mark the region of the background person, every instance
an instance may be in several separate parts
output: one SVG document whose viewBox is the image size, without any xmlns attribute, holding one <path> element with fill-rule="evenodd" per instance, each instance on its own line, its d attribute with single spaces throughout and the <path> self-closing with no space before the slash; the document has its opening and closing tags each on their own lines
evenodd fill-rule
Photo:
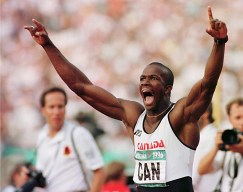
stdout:
<svg viewBox="0 0 243 192">
<path fill-rule="evenodd" d="M 121 162 L 115 161 L 113 161 L 108 164 L 105 169 L 106 173 L 106 179 L 101 191 L 102 192 L 130 192 L 130 190 L 127 184 L 127 176 L 125 172 L 125 164 Z"/>
<path fill-rule="evenodd" d="M 29 177 L 28 175 L 29 171 L 25 164 L 26 163 L 19 163 L 17 164 L 16 164 L 10 175 L 10 178 L 9 185 L 4 188 L 3 191 L 4 192 L 14 192 L 28 181 Z"/>
<path fill-rule="evenodd" d="M 243 98 L 239 97 L 241 98 L 236 98 L 229 102 L 226 107 L 226 111 L 228 116 L 229 121 L 234 129 L 241 133 L 236 136 L 241 140 L 237 144 L 227 145 L 223 142 L 222 137 L 222 131 L 218 132 L 215 140 L 215 144 L 212 148 L 209 153 L 208 153 L 201 159 L 199 164 L 198 169 L 199 174 L 205 174 L 212 173 L 218 170 L 222 170 L 222 175 L 221 182 L 218 182 L 217 188 L 223 192 L 239 192 L 243 191 L 243 183 L 242 185 L 243 177 L 243 159 L 242 161 L 243 153 L 243 134 L 242 136 L 243 130 Z M 224 145 L 227 151 L 222 151 L 219 146 L 221 146 Z"/>
<path fill-rule="evenodd" d="M 42 173 L 36 170 L 32 163 L 28 162 L 22 162 L 24 163 L 19 163 L 15 165 L 15 167 L 12 172 L 10 178 L 10 185 L 9 185 L 3 189 L 3 192 L 28 192 L 37 191 L 35 190 L 37 186 L 39 189 L 45 187 L 46 183 L 45 179 L 42 174 Z"/>
<path fill-rule="evenodd" d="M 225 44 L 227 41 L 227 28 L 224 22 L 218 20 L 213 18 L 211 8 L 208 8 L 209 26 L 207 33 L 213 37 L 215 42 L 213 46 L 212 51 L 205 68 L 205 72 L 202 79 L 194 85 L 187 96 L 180 99 L 174 104 L 170 101 L 171 91 L 173 87 L 174 76 L 171 70 L 167 67 L 157 62 L 153 62 L 146 66 L 140 77 L 139 91 L 143 100 L 144 106 L 137 102 L 118 98 L 105 90 L 93 84 L 83 72 L 78 69 L 67 60 L 51 41 L 43 25 L 34 19 L 32 20 L 36 26 L 25 26 L 35 41 L 43 47 L 56 70 L 65 83 L 78 95 L 85 101 L 97 110 L 110 117 L 122 121 L 125 125 L 131 138 L 134 143 L 136 164 L 133 178 L 138 187 L 138 191 L 172 191 L 174 192 L 183 190 L 188 192 L 193 190 L 191 176 L 192 163 L 195 150 L 198 144 L 199 138 L 199 131 L 197 121 L 206 109 L 211 101 L 214 92 L 222 69 L 224 56 Z"/>
<path fill-rule="evenodd" d="M 51 87 L 43 92 L 40 98 L 41 111 L 46 120 L 46 124 L 39 136 L 37 146 L 37 156 L 36 165 L 37 169 L 41 170 L 47 181 L 46 191 L 52 192 L 56 191 L 61 192 L 88 191 L 93 192 L 99 192 L 103 184 L 104 179 L 103 160 L 94 139 L 87 129 L 78 125 L 65 120 L 65 108 L 68 100 L 65 92 L 62 88 L 56 87 Z M 93 174 L 90 182 L 88 176 L 91 170 Z"/>
<path fill-rule="evenodd" d="M 214 124 L 215 118 L 214 120 L 213 113 L 213 107 L 212 102 L 204 113 L 200 118 L 198 122 L 200 131 L 200 139 L 199 144 L 196 150 L 194 159 L 193 163 L 193 167 L 192 178 L 193 182 L 194 192 L 200 192 L 213 191 L 215 188 L 220 177 L 221 172 L 220 170 L 209 173 L 204 175 L 200 175 L 198 172 L 198 164 L 202 157 L 210 151 L 215 142 L 215 138 L 218 130 L 217 129 Z"/>
</svg>

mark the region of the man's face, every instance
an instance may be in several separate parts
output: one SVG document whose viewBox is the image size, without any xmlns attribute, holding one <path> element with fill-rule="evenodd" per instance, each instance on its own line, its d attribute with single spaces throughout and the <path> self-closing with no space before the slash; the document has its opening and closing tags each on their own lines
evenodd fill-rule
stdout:
<svg viewBox="0 0 243 192">
<path fill-rule="evenodd" d="M 63 124 L 65 116 L 65 96 L 60 92 L 50 92 L 52 93 L 48 93 L 45 97 L 45 105 L 46 106 L 42 107 L 42 113 L 46 119 L 47 123 L 48 123 L 50 128 L 57 131 L 60 130 Z"/>
<path fill-rule="evenodd" d="M 156 105 L 158 107 L 162 106 L 160 104 L 161 100 L 162 102 L 167 99 L 166 96 L 166 90 L 167 92 L 166 85 L 166 78 L 161 67 L 154 65 L 148 65 L 144 70 L 141 76 L 140 77 L 140 82 L 139 87 L 140 95 L 142 96 L 144 104 L 146 109 L 156 109 Z"/>
<path fill-rule="evenodd" d="M 230 122 L 233 126 L 233 127 L 242 132 L 243 132 L 243 105 L 233 104 L 231 107 L 229 116 L 229 120 Z"/>
</svg>

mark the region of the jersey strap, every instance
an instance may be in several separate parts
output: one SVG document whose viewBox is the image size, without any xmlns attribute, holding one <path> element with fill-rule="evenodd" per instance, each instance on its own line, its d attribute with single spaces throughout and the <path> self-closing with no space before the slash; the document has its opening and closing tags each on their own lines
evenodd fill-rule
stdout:
<svg viewBox="0 0 243 192">
<path fill-rule="evenodd" d="M 82 163 L 81 159 L 76 146 L 75 144 L 74 137 L 74 130 L 78 127 L 74 127 L 71 132 L 71 139 L 74 150 L 77 157 L 78 162 L 82 173 L 83 173 L 84 177 L 84 179 L 88 187 L 88 191 L 90 188 L 90 184 L 89 184 L 87 176 L 86 175 L 88 174 L 85 174 L 85 170 Z"/>
</svg>

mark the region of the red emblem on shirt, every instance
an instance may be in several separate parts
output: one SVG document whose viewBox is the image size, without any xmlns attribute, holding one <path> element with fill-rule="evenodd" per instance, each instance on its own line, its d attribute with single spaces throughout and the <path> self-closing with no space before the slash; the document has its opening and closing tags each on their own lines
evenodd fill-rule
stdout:
<svg viewBox="0 0 243 192">
<path fill-rule="evenodd" d="M 71 152 L 71 148 L 70 150 L 69 146 L 66 146 L 64 149 L 64 155 L 69 155 Z"/>
</svg>

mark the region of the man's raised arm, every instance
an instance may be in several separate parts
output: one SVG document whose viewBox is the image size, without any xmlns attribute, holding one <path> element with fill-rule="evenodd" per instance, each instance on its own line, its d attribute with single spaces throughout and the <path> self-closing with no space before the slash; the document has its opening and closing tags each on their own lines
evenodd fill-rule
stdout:
<svg viewBox="0 0 243 192">
<path fill-rule="evenodd" d="M 123 107 L 122 102 L 110 93 L 103 89 L 97 86 L 93 85 L 91 81 L 87 77 L 84 73 L 68 61 L 58 49 L 52 42 L 48 36 L 48 34 L 45 28 L 41 23 L 34 19 L 31 21 L 37 26 L 25 26 L 24 28 L 28 30 L 33 38 L 37 43 L 43 47 L 49 58 L 54 67 L 59 75 L 72 91 L 73 91 L 93 107 L 103 113 L 111 117 L 116 119 L 123 120 L 125 116 Z"/>
<path fill-rule="evenodd" d="M 190 113 L 195 115 L 196 118 L 199 119 L 206 109 L 211 101 L 221 72 L 222 70 L 224 57 L 225 45 L 228 39 L 227 32 L 227 28 L 224 22 L 217 19 L 214 19 L 212 14 L 211 7 L 208 7 L 209 28 L 205 31 L 214 38 L 214 44 L 206 65 L 204 75 L 202 79 L 194 85 L 189 94 L 187 98 L 187 106 L 191 106 Z"/>
<path fill-rule="evenodd" d="M 34 19 L 33 18 L 33 23 L 37 26 L 26 26 L 23 28 L 28 29 L 32 37 L 37 43 L 43 47 L 47 54 L 50 60 L 60 76 L 64 81 L 71 88 L 75 88 L 76 84 L 79 83 L 88 84 L 92 84 L 86 76 L 78 69 L 68 61 L 51 41 L 45 28 L 41 23 Z"/>
</svg>

